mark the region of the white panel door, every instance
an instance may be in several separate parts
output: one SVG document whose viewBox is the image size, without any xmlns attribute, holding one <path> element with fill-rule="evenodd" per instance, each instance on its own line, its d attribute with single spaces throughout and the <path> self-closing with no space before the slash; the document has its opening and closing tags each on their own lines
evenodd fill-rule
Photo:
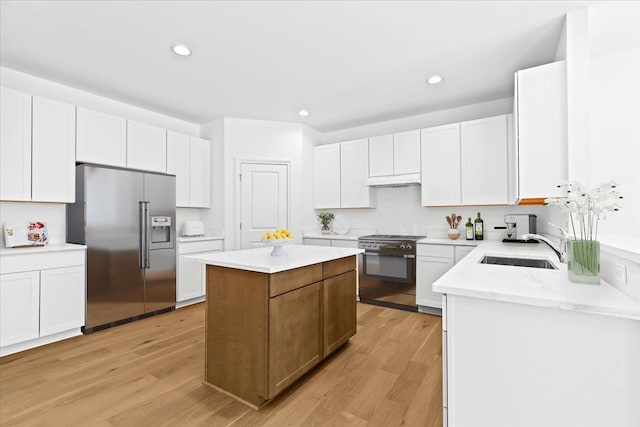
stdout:
<svg viewBox="0 0 640 427">
<path fill-rule="evenodd" d="M 420 173 L 421 169 L 420 160 L 420 154 L 421 150 L 420 143 L 420 130 L 413 130 L 404 132 L 393 134 L 393 173 L 397 175 L 400 174 L 407 174 Z"/>
<path fill-rule="evenodd" d="M 189 198 L 190 159 L 189 140 L 189 136 L 171 131 L 167 131 L 167 173 L 176 175 L 176 207 L 190 207 Z"/>
<path fill-rule="evenodd" d="M 0 91 L 0 200 L 8 200 L 25 201 L 31 199 L 31 95 L 1 86 Z"/>
<path fill-rule="evenodd" d="M 85 302 L 85 279 L 84 266 L 62 268 L 42 270 L 40 288 L 40 337 L 84 326 Z"/>
<path fill-rule="evenodd" d="M 446 206 L 457 205 L 461 204 L 460 189 L 460 127 L 458 123 L 431 128 L 422 129 L 421 136 L 422 206 Z"/>
<path fill-rule="evenodd" d="M 369 138 L 369 177 L 384 176 L 389 176 L 394 174 L 394 152 L 393 135 L 389 134 Z"/>
<path fill-rule="evenodd" d="M 114 116 L 78 107 L 77 112 L 76 157 L 77 162 L 84 162 L 122 167 L 126 167 L 127 146 L 126 136 L 127 126 L 124 118 Z"/>
<path fill-rule="evenodd" d="M 461 137 L 461 202 L 465 205 L 485 205 L 508 204 L 509 200 L 508 171 L 508 142 L 507 115 L 493 117 L 460 123 Z"/>
<path fill-rule="evenodd" d="M 166 160 L 167 156 L 166 133 L 166 129 L 128 120 L 127 123 L 127 168 L 158 172 L 166 172 Z"/>
<path fill-rule="evenodd" d="M 557 188 L 558 183 L 568 180 L 567 100 L 566 61 L 561 61 L 516 72 L 517 122 L 519 198 L 541 198 L 563 195 L 561 190 Z"/>
<path fill-rule="evenodd" d="M 262 245 L 262 235 L 267 231 L 272 231 L 278 228 L 288 228 L 289 224 L 289 193 L 288 164 L 252 163 L 242 163 L 240 167 L 241 175 L 241 218 L 240 229 L 242 249 L 249 248 Z"/>
<path fill-rule="evenodd" d="M 417 258 L 416 277 L 416 299 L 418 305 L 426 306 L 436 308 L 442 308 L 442 294 L 433 291 L 432 287 L 433 283 L 441 277 L 441 276 L 454 266 L 454 262 L 453 258 L 445 258 L 418 256 Z"/>
<path fill-rule="evenodd" d="M 39 334 L 39 271 L 5 274 L 0 275 L 0 347 L 22 342 L 31 339 L 37 338 Z"/>
<path fill-rule="evenodd" d="M 75 106 L 40 97 L 34 95 L 33 102 L 32 157 L 32 201 L 73 203 L 75 199 L 75 137 L 76 121 Z"/>
<path fill-rule="evenodd" d="M 189 147 L 189 203 L 190 207 L 209 208 L 211 205 L 211 146 L 210 141 L 194 137 L 189 137 L 190 142 Z"/>
<path fill-rule="evenodd" d="M 368 138 L 340 143 L 340 148 L 341 158 L 340 165 L 341 187 L 341 208 L 364 208 L 371 207 L 371 188 L 365 185 L 365 181 L 369 176 L 369 151 Z"/>
<path fill-rule="evenodd" d="M 314 147 L 313 170 L 313 183 L 314 205 L 314 209 L 328 209 L 341 207 L 341 185 L 340 172 L 341 168 L 340 149 L 340 144 L 330 144 Z"/>
</svg>

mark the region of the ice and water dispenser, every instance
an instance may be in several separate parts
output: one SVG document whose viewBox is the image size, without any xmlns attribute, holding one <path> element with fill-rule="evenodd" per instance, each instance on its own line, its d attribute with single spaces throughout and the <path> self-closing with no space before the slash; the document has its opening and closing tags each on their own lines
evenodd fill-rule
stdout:
<svg viewBox="0 0 640 427">
<path fill-rule="evenodd" d="M 174 236 L 172 224 L 172 217 L 168 216 L 151 216 L 150 227 L 151 225 L 150 249 L 156 249 L 173 248 L 174 244 Z"/>
</svg>

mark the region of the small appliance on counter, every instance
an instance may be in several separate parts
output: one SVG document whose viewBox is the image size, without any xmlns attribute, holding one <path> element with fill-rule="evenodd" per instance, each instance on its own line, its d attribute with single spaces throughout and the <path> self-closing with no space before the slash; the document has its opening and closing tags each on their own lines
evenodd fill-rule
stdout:
<svg viewBox="0 0 640 427">
<path fill-rule="evenodd" d="M 537 216 L 534 214 L 506 214 L 504 215 L 506 227 L 495 227 L 506 229 L 506 236 L 503 240 L 503 242 L 525 243 L 538 243 L 538 240 L 528 239 L 523 239 L 522 236 L 526 234 L 533 234 L 537 233 Z"/>
<path fill-rule="evenodd" d="M 204 236 L 205 232 L 204 223 L 201 221 L 187 221 L 183 224 L 182 233 L 182 237 L 187 237 Z"/>
</svg>

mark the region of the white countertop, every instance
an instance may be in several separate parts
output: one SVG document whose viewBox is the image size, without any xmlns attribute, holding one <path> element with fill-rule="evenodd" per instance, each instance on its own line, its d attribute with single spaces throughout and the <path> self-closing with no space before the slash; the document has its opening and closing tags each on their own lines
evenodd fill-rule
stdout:
<svg viewBox="0 0 640 427">
<path fill-rule="evenodd" d="M 15 255 L 29 254 L 38 253 L 44 253 L 65 251 L 82 250 L 86 250 L 87 246 L 83 245 L 64 243 L 58 244 L 49 244 L 45 246 L 22 247 L 20 248 L 0 248 L 0 256 Z"/>
<path fill-rule="evenodd" d="M 462 237 L 456 240 L 454 240 L 447 238 L 431 238 L 427 237 L 417 241 L 418 244 L 434 244 L 447 245 L 470 246 L 477 246 L 485 241 L 467 240 Z"/>
<path fill-rule="evenodd" d="M 567 265 L 559 263 L 556 255 L 545 245 L 519 244 L 488 241 L 481 244 L 433 284 L 433 290 L 442 293 L 567 310 L 640 320 L 640 302 L 626 295 L 603 280 L 600 286 L 574 283 L 568 280 Z M 527 258 L 546 258 L 560 269 L 554 270 L 524 267 L 479 264 L 478 261 L 487 255 Z"/>
<path fill-rule="evenodd" d="M 202 236 L 179 236 L 175 239 L 180 243 L 195 242 L 202 241 L 223 240 L 224 240 L 224 236 L 215 236 L 206 235 Z"/>
<path fill-rule="evenodd" d="M 289 245 L 284 248 L 287 253 L 283 256 L 271 256 L 272 247 L 266 247 L 198 255 L 187 256 L 206 264 L 266 273 L 274 273 L 354 255 L 364 252 L 362 249 L 297 245 Z"/>
</svg>

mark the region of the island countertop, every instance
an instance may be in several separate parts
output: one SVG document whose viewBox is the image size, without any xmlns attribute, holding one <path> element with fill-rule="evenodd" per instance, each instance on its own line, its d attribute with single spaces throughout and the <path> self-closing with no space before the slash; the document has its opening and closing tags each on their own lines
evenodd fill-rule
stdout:
<svg viewBox="0 0 640 427">
<path fill-rule="evenodd" d="M 272 247 L 263 247 L 199 255 L 192 255 L 187 257 L 200 261 L 205 264 L 271 274 L 345 257 L 356 255 L 365 251 L 361 249 L 336 247 L 327 247 L 303 245 L 289 245 L 284 248 L 286 254 L 282 256 L 271 256 Z"/>
<path fill-rule="evenodd" d="M 544 244 L 533 245 L 496 242 L 484 242 L 433 284 L 433 290 L 441 293 L 531 305 L 617 317 L 640 320 L 640 301 L 625 294 L 603 280 L 600 285 L 593 285 L 573 283 L 568 280 L 567 265 L 559 263 L 556 255 Z M 480 264 L 479 262 L 485 255 L 521 258 L 545 258 L 556 266 L 556 270 L 511 266 Z"/>
</svg>

